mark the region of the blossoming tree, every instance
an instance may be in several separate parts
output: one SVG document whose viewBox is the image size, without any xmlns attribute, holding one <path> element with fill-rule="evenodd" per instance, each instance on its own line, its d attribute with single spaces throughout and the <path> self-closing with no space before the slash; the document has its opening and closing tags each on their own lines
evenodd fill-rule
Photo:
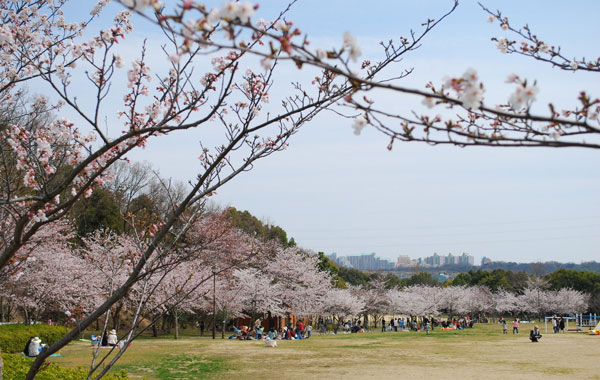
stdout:
<svg viewBox="0 0 600 380">
<path fill-rule="evenodd" d="M 200 170 L 185 196 L 176 204 L 167 219 L 153 228 L 150 238 L 125 279 L 105 302 L 79 322 L 78 326 L 37 358 L 26 378 L 33 378 L 45 359 L 66 344 L 123 298 L 142 276 L 149 260 L 169 254 L 169 250 L 156 249 L 164 239 L 180 239 L 207 197 L 236 176 L 251 169 L 256 161 L 285 148 L 289 139 L 302 125 L 349 93 L 354 86 L 327 73 L 314 85 L 304 86 L 298 83 L 267 112 L 260 113 L 269 101 L 277 64 L 297 31 L 279 20 L 251 24 L 255 6 L 227 1 L 222 8 L 208 11 L 201 5 L 186 1 L 176 6 L 174 17 L 164 14 L 156 1 L 123 1 L 125 6 L 155 20 L 158 29 L 164 32 L 164 59 L 168 67 L 154 72 L 148 64 L 146 46 L 141 46 L 136 59 L 128 62 L 116 52 L 117 44 L 133 33 L 129 10 L 124 10 L 115 15 L 114 22 L 96 33 L 88 31 L 109 1 L 98 1 L 87 20 L 68 21 L 63 10 L 70 4 L 65 0 L 0 1 L 0 49 L 0 101 L 20 114 L 5 120 L 0 131 L 2 156 L 0 269 L 27 259 L 25 246 L 43 226 L 64 217 L 79 198 L 90 196 L 94 187 L 105 184 L 111 166 L 133 150 L 143 148 L 148 142 L 170 134 L 180 134 L 207 124 L 220 125 L 221 139 L 201 141 Z M 266 34 L 275 31 L 282 37 L 261 65 L 256 66 L 248 53 L 262 46 Z M 28 83 L 47 92 L 17 108 L 18 103 Z M 208 57 L 213 67 L 203 73 L 194 72 L 195 63 Z M 55 111 L 74 115 L 74 121 L 54 118 Z M 114 114 L 106 100 L 122 98 Z M 178 20 L 185 21 L 186 27 L 175 33 L 171 30 Z M 125 86 L 117 85 L 121 70 L 127 70 Z M 348 58 L 356 58 L 357 48 L 350 45 Z M 371 77 L 384 68 L 384 64 L 371 72 Z M 197 13 L 192 17 L 185 16 L 193 9 Z M 242 25 L 256 29 L 249 33 Z"/>
<path fill-rule="evenodd" d="M 353 294 L 347 289 L 332 288 L 327 292 L 325 294 L 325 298 L 323 306 L 323 314 L 332 317 L 334 321 L 334 328 L 337 333 L 338 324 L 343 321 L 346 317 L 357 316 L 363 313 L 366 304 L 363 299 Z"/>
<path fill-rule="evenodd" d="M 99 277 L 94 277 L 87 262 L 73 253 L 72 249 L 69 245 L 68 240 L 72 235 L 69 223 L 62 222 L 45 226 L 29 245 L 28 257 L 5 278 L 0 286 L 0 293 L 23 310 L 27 322 L 39 320 L 50 312 L 60 311 L 68 313 L 68 323 L 79 318 L 99 305 L 101 298 L 97 291 L 100 281 Z"/>
</svg>

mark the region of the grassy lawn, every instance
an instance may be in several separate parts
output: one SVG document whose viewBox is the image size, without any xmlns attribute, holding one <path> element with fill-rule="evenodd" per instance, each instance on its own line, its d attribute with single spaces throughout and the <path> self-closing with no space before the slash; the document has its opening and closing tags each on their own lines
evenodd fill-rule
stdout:
<svg viewBox="0 0 600 380">
<path fill-rule="evenodd" d="M 419 379 L 455 378 L 468 379 L 536 379 L 540 377 L 554 379 L 576 378 L 583 379 L 599 379 L 600 337 L 574 333 L 564 334 L 545 334 L 539 345 L 528 341 L 528 326 L 522 324 L 523 332 L 518 335 L 502 335 L 500 325 L 476 325 L 475 328 L 462 331 L 442 331 L 437 329 L 427 336 L 424 332 L 399 332 L 314 336 L 308 340 L 279 342 L 278 348 L 264 348 L 261 342 L 184 337 L 178 340 L 168 339 L 138 339 L 118 363 L 116 369 L 127 369 L 132 379 L 260 379 L 339 379 L 396 379 L 400 378 Z M 64 366 L 88 366 L 93 352 L 88 343 L 78 342 L 68 346 L 62 352 L 63 356 L 52 359 Z"/>
</svg>

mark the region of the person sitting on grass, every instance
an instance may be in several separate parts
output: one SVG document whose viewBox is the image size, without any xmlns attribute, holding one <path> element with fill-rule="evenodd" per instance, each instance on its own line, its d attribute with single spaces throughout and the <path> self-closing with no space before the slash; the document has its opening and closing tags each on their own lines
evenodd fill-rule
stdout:
<svg viewBox="0 0 600 380">
<path fill-rule="evenodd" d="M 533 330 L 530 331 L 530 335 L 529 339 L 533 342 L 538 342 L 541 338 L 542 336 L 539 331 L 539 327 L 536 325 L 535 325 Z"/>
<path fill-rule="evenodd" d="M 233 335 L 229 336 L 229 339 L 234 339 L 238 337 L 241 333 L 241 330 L 233 326 Z"/>
<path fill-rule="evenodd" d="M 241 326 L 241 330 L 237 337 L 238 340 L 247 340 L 248 338 L 248 327 L 244 325 L 245 326 Z"/>
<path fill-rule="evenodd" d="M 118 342 L 117 333 L 115 329 L 112 329 L 109 334 L 107 340 L 107 345 L 113 347 L 117 346 Z"/>
<path fill-rule="evenodd" d="M 104 347 L 108 346 L 108 334 L 106 330 L 103 333 L 100 344 L 103 348 Z"/>
<path fill-rule="evenodd" d="M 28 356 L 33 357 L 39 356 L 38 355 L 40 351 L 40 347 L 41 341 L 39 337 L 34 337 L 29 344 L 28 351 Z"/>
<path fill-rule="evenodd" d="M 35 337 L 31 336 L 26 344 L 25 349 L 24 347 L 23 353 L 27 356 L 29 356 L 29 348 L 34 338 Z"/>
</svg>

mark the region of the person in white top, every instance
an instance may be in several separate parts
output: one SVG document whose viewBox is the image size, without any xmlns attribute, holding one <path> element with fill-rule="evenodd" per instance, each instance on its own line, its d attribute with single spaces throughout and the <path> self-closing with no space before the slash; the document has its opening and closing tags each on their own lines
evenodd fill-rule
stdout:
<svg viewBox="0 0 600 380">
<path fill-rule="evenodd" d="M 41 341 L 39 337 L 34 337 L 29 346 L 29 349 L 28 356 L 33 357 L 38 356 L 40 347 Z"/>
<path fill-rule="evenodd" d="M 109 334 L 108 337 L 107 342 L 109 346 L 116 346 L 118 342 L 117 334 L 115 329 L 112 329 Z"/>
</svg>

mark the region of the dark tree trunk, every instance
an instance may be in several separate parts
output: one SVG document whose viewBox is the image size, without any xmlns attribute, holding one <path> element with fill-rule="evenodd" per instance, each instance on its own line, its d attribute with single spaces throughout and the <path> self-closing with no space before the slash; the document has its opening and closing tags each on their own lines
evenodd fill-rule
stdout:
<svg viewBox="0 0 600 380">
<path fill-rule="evenodd" d="M 120 320 L 120 315 L 123 308 L 123 304 L 121 303 L 116 306 L 115 311 L 113 315 L 113 328 L 117 330 L 119 330 Z"/>
<path fill-rule="evenodd" d="M 25 320 L 25 324 L 28 325 L 30 324 L 29 315 L 28 310 L 24 307 L 23 306 Z"/>
<path fill-rule="evenodd" d="M 161 332 L 165 332 L 166 330 L 167 319 L 168 317 L 167 315 L 163 315 L 162 318 Z"/>
<path fill-rule="evenodd" d="M 7 299 L 5 313 L 5 317 L 6 321 L 10 321 L 10 318 L 12 313 L 13 305 L 11 301 Z"/>
<path fill-rule="evenodd" d="M 179 330 L 178 317 L 178 313 L 176 309 L 174 311 L 174 322 L 175 332 L 174 339 L 178 339 L 179 337 Z"/>
</svg>

